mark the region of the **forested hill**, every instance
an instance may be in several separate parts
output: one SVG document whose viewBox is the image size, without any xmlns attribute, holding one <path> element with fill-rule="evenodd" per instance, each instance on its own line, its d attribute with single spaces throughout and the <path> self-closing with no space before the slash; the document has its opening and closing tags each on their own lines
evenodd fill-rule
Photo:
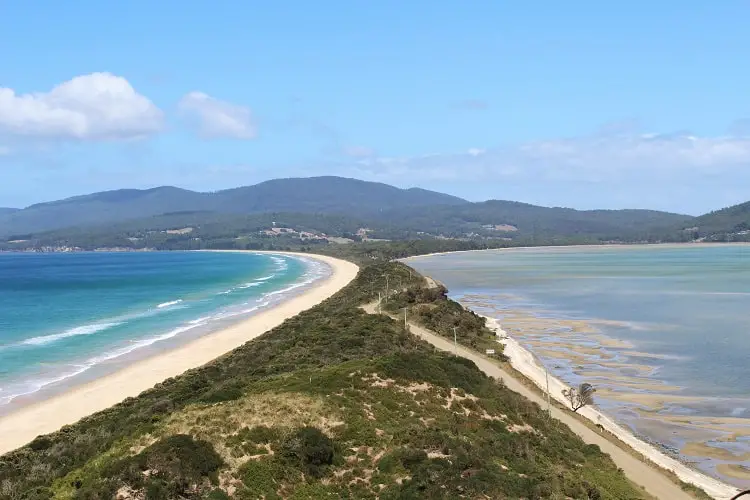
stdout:
<svg viewBox="0 0 750 500">
<path fill-rule="evenodd" d="M 337 177 L 312 177 L 307 178 L 277 179 L 250 186 L 208 193 L 202 193 L 171 187 L 161 187 L 144 190 L 126 189 L 96 193 L 52 202 L 33 205 L 22 210 L 7 212 L 0 211 L 0 237 L 15 234 L 25 234 L 70 227 L 106 224 L 176 212 L 193 211 L 242 214 L 267 212 L 332 213 L 354 216 L 371 216 L 386 208 L 402 209 L 427 205 L 454 205 L 468 202 L 457 197 L 421 189 L 401 189 L 384 184 Z"/>
<path fill-rule="evenodd" d="M 750 240 L 750 201 L 723 209 L 715 211 L 693 219 L 690 224 L 691 227 L 687 228 L 688 232 L 693 232 L 695 237 L 718 241 L 746 241 Z"/>
<path fill-rule="evenodd" d="M 585 211 L 555 207 L 545 207 L 510 201 L 491 200 L 486 202 L 465 204 L 457 206 L 427 207 L 417 207 L 406 213 L 396 209 L 381 214 L 382 221 L 410 230 L 441 234 L 455 237 L 463 235 L 470 231 L 485 235 L 501 235 L 512 238 L 571 238 L 636 241 L 658 239 L 663 235 L 692 222 L 692 216 L 647 210 L 591 210 Z"/>
<path fill-rule="evenodd" d="M 22 210 L 0 209 L 0 250 L 68 246 L 90 249 L 102 246 L 169 249 L 242 247 L 247 248 L 292 247 L 309 244 L 309 239 L 331 242 L 329 238 L 410 240 L 421 239 L 445 239 L 478 240 L 491 245 L 534 245 L 623 242 L 737 241 L 750 239 L 750 202 L 721 210 L 699 217 L 649 210 L 578 210 L 567 208 L 538 206 L 514 201 L 493 200 L 474 203 L 449 195 L 416 188 L 402 189 L 384 184 L 337 177 L 313 177 L 272 180 L 251 186 L 208 193 L 195 192 L 174 187 L 161 187 L 144 190 L 127 189 L 103 192 L 35 205 Z M 268 234 L 274 225 L 294 229 L 290 232 Z M 312 233 L 296 239 L 297 233 Z"/>
<path fill-rule="evenodd" d="M 14 208 L 0 207 L 0 215 L 11 214 L 9 213 L 17 212 L 19 209 Z"/>
</svg>

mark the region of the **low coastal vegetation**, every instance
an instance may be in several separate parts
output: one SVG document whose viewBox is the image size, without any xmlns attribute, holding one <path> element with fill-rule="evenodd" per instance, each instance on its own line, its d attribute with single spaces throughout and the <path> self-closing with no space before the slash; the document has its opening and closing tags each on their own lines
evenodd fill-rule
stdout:
<svg viewBox="0 0 750 500">
<path fill-rule="evenodd" d="M 446 298 L 445 292 L 403 264 L 372 259 L 349 286 L 324 302 L 211 363 L 171 379 L 141 394 L 0 457 L 0 499 L 198 498 L 219 500 L 229 498 L 530 498 L 621 499 L 650 498 L 627 479 L 597 446 L 588 445 L 534 404 L 484 375 L 468 360 L 438 352 L 408 333 L 402 322 L 385 315 L 366 314 L 360 306 L 373 303 L 386 288 L 396 289 L 389 298 L 388 309 L 408 304 L 419 313 L 418 320 L 443 334 L 459 326 L 465 343 L 491 335 L 477 317 Z"/>
<path fill-rule="evenodd" d="M 432 286 L 420 287 L 409 287 L 392 295 L 385 301 L 381 302 L 382 310 L 387 311 L 393 315 L 406 314 L 409 320 L 443 336 L 481 352 L 491 349 L 498 353 L 497 358 L 504 359 L 501 353 L 503 346 L 496 341 L 496 334 L 487 327 L 485 319 L 473 312 L 464 308 L 456 302 L 447 297 L 448 290 L 440 284 L 433 282 Z"/>
</svg>

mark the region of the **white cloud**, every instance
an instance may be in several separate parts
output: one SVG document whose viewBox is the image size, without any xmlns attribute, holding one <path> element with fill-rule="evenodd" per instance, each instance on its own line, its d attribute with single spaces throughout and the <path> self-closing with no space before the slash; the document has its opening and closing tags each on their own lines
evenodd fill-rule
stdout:
<svg viewBox="0 0 750 500">
<path fill-rule="evenodd" d="M 163 122 L 163 113 L 146 97 L 136 92 L 126 79 L 107 73 L 94 73 L 76 77 L 54 87 L 51 91 L 44 93 L 16 94 L 13 89 L 0 87 L 0 132 L 15 136 L 43 139 L 109 140 L 135 139 L 153 134 L 161 130 Z"/>
<path fill-rule="evenodd" d="M 482 154 L 469 150 L 454 154 L 393 158 L 372 157 L 338 167 L 340 174 L 399 185 L 416 185 L 449 192 L 472 200 L 509 199 L 550 206 L 563 206 L 579 208 L 650 208 L 695 214 L 746 201 L 750 196 L 750 136 L 705 137 L 686 134 L 642 134 L 624 133 L 618 130 L 616 134 L 607 135 L 599 131 L 591 136 L 530 142 L 502 148 L 488 149 Z"/>
<path fill-rule="evenodd" d="M 587 182 L 609 181 L 621 178 L 637 178 L 645 180 L 656 178 L 672 178 L 679 175 L 694 176 L 718 175 L 747 170 L 750 165 L 750 137 L 731 136 L 723 137 L 698 137 L 685 134 L 598 135 L 593 136 L 530 142 L 510 147 L 486 150 L 472 148 L 463 153 L 404 158 L 373 158 L 358 162 L 358 168 L 385 176 L 392 175 L 426 178 L 446 178 L 465 179 L 467 175 L 480 176 L 485 180 L 517 178 L 536 179 L 562 179 Z"/>
<path fill-rule="evenodd" d="M 250 109 L 246 107 L 237 105 L 214 98 L 202 92 L 190 92 L 183 97 L 178 106 L 180 111 L 186 116 L 193 120 L 197 127 L 200 134 L 206 138 L 225 137 L 240 139 L 252 139 L 256 137 L 257 131 Z"/>
</svg>

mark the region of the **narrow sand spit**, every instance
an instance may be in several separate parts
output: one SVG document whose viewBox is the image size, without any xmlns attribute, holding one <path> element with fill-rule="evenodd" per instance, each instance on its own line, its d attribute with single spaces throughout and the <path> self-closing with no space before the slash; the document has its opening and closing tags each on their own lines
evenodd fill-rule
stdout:
<svg viewBox="0 0 750 500">
<path fill-rule="evenodd" d="M 201 366 L 259 336 L 299 313 L 316 305 L 331 296 L 352 281 L 358 272 L 358 267 L 353 263 L 325 256 L 279 252 L 266 252 L 274 254 L 284 254 L 314 259 L 330 266 L 331 274 L 300 294 L 228 328 L 205 336 L 169 351 L 163 352 L 133 364 L 119 371 L 74 388 L 67 392 L 38 403 L 27 406 L 0 418 L 0 454 L 6 453 L 31 441 L 37 436 L 58 430 L 62 426 L 74 423 L 86 416 L 114 405 L 129 397 L 133 397 L 170 377 L 177 376 L 189 369 Z"/>
</svg>

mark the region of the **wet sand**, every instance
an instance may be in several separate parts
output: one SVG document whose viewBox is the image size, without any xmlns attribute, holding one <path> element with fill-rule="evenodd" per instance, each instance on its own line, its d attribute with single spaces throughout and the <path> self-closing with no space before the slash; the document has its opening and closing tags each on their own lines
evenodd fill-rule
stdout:
<svg viewBox="0 0 750 500">
<path fill-rule="evenodd" d="M 726 476 L 738 479 L 750 481 L 750 467 L 746 465 L 728 464 L 719 464 L 717 468 L 719 472 Z"/>
</svg>

